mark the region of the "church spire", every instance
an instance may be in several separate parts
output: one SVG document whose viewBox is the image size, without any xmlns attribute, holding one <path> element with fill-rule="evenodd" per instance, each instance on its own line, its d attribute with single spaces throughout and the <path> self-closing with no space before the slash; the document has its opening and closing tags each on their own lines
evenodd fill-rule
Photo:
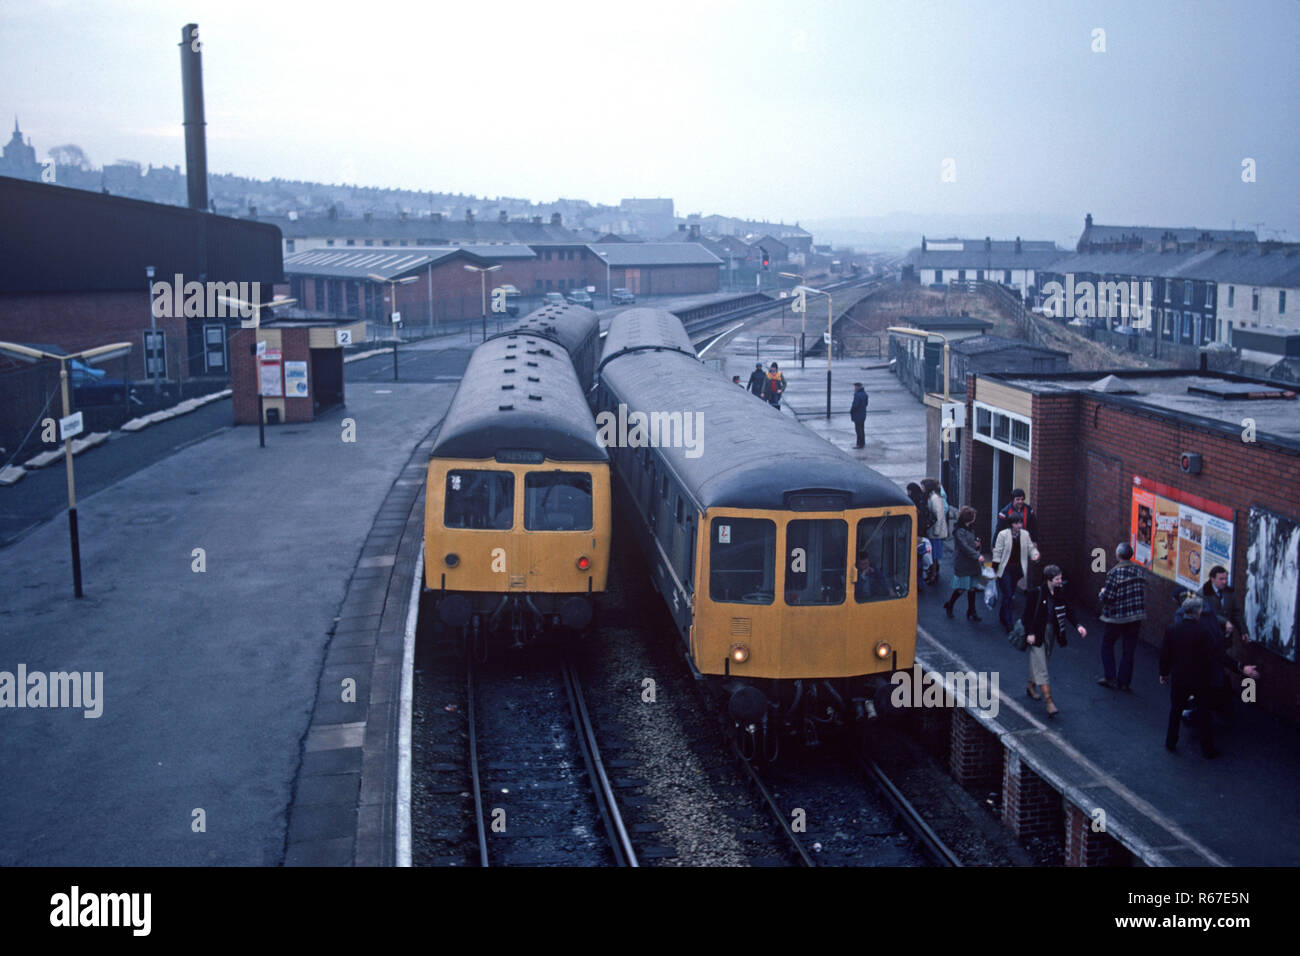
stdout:
<svg viewBox="0 0 1300 956">
<path fill-rule="evenodd" d="M 15 114 L 15 124 L 14 133 L 16 134 L 20 133 L 18 118 Z"/>
</svg>

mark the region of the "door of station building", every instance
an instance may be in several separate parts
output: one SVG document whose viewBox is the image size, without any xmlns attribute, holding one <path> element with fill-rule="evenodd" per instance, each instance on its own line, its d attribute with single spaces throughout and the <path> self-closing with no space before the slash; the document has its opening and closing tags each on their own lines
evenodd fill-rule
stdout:
<svg viewBox="0 0 1300 956">
<path fill-rule="evenodd" d="M 993 449 L 993 466 L 992 499 L 989 512 L 991 526 L 995 536 L 997 531 L 997 512 L 1011 500 L 1011 492 L 1015 485 L 1015 456 L 1009 452 L 999 449 Z M 990 541 L 995 540 L 991 536 Z"/>
<path fill-rule="evenodd" d="M 311 365 L 310 380 L 315 410 L 343 404 L 344 398 L 343 375 L 343 348 L 312 348 L 310 352 Z"/>
</svg>

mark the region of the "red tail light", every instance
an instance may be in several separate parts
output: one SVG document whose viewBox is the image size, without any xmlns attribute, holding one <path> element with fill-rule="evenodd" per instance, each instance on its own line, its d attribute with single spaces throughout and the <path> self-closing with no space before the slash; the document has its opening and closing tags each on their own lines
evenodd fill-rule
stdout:
<svg viewBox="0 0 1300 956">
<path fill-rule="evenodd" d="M 590 567 L 590 560 L 586 555 L 578 557 L 576 564 L 579 570 L 587 571 Z"/>
</svg>

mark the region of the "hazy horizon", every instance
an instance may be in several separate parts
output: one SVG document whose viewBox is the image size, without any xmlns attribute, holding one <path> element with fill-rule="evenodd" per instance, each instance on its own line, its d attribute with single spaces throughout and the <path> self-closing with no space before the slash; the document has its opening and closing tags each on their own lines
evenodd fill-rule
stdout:
<svg viewBox="0 0 1300 956">
<path fill-rule="evenodd" d="M 1153 4 L 1136 9 L 1108 1 L 1046 11 L 1010 2 L 876 7 L 829 1 L 793 11 L 775 2 L 667 3 L 651 13 L 626 3 L 489 4 L 413 9 L 385 2 L 369 4 L 362 19 L 325 7 L 197 0 L 180 7 L 156 0 L 132 4 L 48 0 L 0 9 L 0 119 L 18 117 L 41 157 L 54 146 L 78 143 L 98 166 L 120 159 L 184 167 L 178 44 L 184 22 L 200 24 L 210 172 L 552 201 L 561 197 L 615 205 L 623 197 L 672 196 L 678 212 L 865 228 L 895 220 L 1024 223 L 1079 233 L 1086 211 L 1101 223 L 1259 229 L 1260 237 L 1300 239 L 1300 135 L 1294 125 L 1300 93 L 1290 66 L 1300 42 L 1300 5 L 1294 2 Z M 1256 182 L 1242 182 L 1244 159 L 1254 160 Z"/>
</svg>

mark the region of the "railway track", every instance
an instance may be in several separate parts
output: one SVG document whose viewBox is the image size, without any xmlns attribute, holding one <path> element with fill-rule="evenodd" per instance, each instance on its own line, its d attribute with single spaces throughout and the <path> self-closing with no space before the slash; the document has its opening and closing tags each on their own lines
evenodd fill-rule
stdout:
<svg viewBox="0 0 1300 956">
<path fill-rule="evenodd" d="M 795 866 L 958 866 L 963 865 L 877 764 L 853 747 L 847 764 L 871 782 L 876 799 L 866 799 L 860 783 L 844 772 L 846 762 L 826 759 L 832 756 L 823 749 L 803 755 L 789 755 L 790 765 L 776 764 L 760 774 L 732 740 L 731 751 L 783 837 Z"/>
<path fill-rule="evenodd" d="M 725 312 L 698 318 L 690 318 L 689 310 L 681 316 L 687 332 L 694 342 L 706 337 L 711 333 L 729 324 L 781 306 L 785 300 L 774 298 Z M 822 287 L 823 291 L 833 293 L 839 290 L 872 282 L 883 281 L 876 277 L 854 277 Z"/>
<path fill-rule="evenodd" d="M 612 865 L 636 867 L 639 863 L 602 758 L 577 670 L 570 658 L 562 657 L 559 662 L 512 659 L 502 673 L 492 673 L 470 659 L 466 680 L 469 768 L 473 796 L 477 863 L 481 866 Z"/>
</svg>

